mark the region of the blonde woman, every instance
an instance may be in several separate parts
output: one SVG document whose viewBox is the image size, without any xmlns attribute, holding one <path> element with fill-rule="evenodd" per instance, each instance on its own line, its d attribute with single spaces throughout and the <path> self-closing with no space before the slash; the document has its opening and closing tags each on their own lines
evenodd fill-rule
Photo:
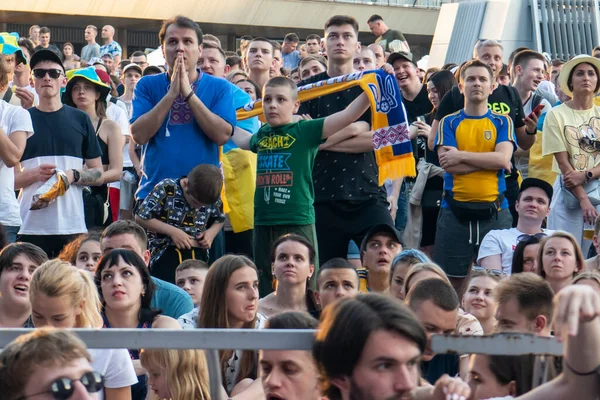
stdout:
<svg viewBox="0 0 600 400">
<path fill-rule="evenodd" d="M 141 365 L 149 372 L 148 385 L 159 399 L 184 400 L 210 400 L 208 369 L 204 352 L 196 349 L 177 350 L 173 349 L 149 349 L 141 351 L 140 356 Z"/>
<path fill-rule="evenodd" d="M 101 314 L 101 305 L 95 285 L 89 273 L 73 266 L 67 262 L 56 259 L 45 262 L 34 272 L 30 285 L 29 295 L 32 309 L 32 319 L 35 327 L 49 326 L 68 329 L 75 328 L 98 329 L 102 328 L 103 322 Z M 133 364 L 126 349 L 88 349 L 92 359 L 92 368 L 103 375 L 105 380 L 104 394 L 100 393 L 100 397 L 109 400 L 131 400 L 131 385 L 137 384 L 137 380 Z"/>
<path fill-rule="evenodd" d="M 550 285 L 555 294 L 564 288 L 570 285 L 574 277 L 581 271 L 585 270 L 585 261 L 579 243 L 575 237 L 569 233 L 562 231 L 558 231 L 540 241 L 540 248 L 538 254 L 538 263 L 541 275 Z"/>
</svg>

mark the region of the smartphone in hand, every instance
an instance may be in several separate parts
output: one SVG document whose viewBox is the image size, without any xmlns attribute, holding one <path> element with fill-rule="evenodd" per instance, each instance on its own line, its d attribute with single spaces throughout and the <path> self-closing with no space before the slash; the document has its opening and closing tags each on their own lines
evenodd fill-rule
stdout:
<svg viewBox="0 0 600 400">
<path fill-rule="evenodd" d="M 528 116 L 528 118 L 532 118 L 535 113 L 536 115 L 541 113 L 545 107 L 545 105 L 543 104 L 539 104 Z"/>
</svg>

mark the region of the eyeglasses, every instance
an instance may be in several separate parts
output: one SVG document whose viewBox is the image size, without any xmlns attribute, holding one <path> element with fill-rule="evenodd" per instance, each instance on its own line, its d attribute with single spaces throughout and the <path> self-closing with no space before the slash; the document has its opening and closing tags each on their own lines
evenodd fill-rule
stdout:
<svg viewBox="0 0 600 400">
<path fill-rule="evenodd" d="M 17 400 L 21 400 L 47 393 L 51 394 L 53 399 L 58 400 L 66 400 L 70 399 L 74 392 L 75 388 L 74 383 L 78 381 L 82 383 L 88 393 L 96 393 L 100 391 L 104 388 L 104 377 L 98 372 L 92 371 L 84 374 L 80 379 L 72 380 L 68 378 L 60 378 L 51 383 L 50 389 L 46 391 L 26 396 L 19 397 Z"/>
<path fill-rule="evenodd" d="M 492 275 L 500 277 L 507 275 L 501 270 L 497 269 L 488 269 L 484 267 L 478 266 L 473 266 L 472 269 L 472 271 L 477 272 L 486 272 Z"/>
<path fill-rule="evenodd" d="M 530 239 L 535 238 L 539 240 L 543 239 L 543 238 L 547 237 L 547 234 L 542 232 L 535 234 L 523 234 L 518 236 L 517 239 L 518 242 L 530 240 Z"/>
<path fill-rule="evenodd" d="M 32 71 L 35 78 L 41 79 L 45 77 L 47 73 L 51 79 L 57 79 L 62 75 L 63 71 L 60 69 L 35 69 Z"/>
</svg>

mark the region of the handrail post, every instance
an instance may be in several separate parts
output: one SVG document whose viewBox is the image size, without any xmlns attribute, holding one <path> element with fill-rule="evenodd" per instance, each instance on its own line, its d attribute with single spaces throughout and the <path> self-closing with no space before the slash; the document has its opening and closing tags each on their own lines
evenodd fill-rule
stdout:
<svg viewBox="0 0 600 400">
<path fill-rule="evenodd" d="M 218 350 L 205 350 L 206 357 L 209 375 L 210 394 L 212 400 L 223 400 L 221 388 L 223 387 L 222 382 L 220 363 L 219 358 L 219 354 Z"/>
</svg>

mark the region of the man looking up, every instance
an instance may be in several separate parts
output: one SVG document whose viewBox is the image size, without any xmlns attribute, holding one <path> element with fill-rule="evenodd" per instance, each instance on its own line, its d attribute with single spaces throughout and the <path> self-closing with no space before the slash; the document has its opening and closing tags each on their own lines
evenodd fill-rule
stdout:
<svg viewBox="0 0 600 400">
<path fill-rule="evenodd" d="M 366 112 L 357 122 L 329 137 L 318 152 L 313 169 L 313 177 L 315 193 L 315 203 L 316 227 L 320 262 L 325 262 L 335 257 L 347 258 L 349 241 L 361 244 L 369 228 L 379 224 L 393 225 L 389 210 L 385 191 L 378 186 L 378 169 L 373 150 L 372 137 L 370 130 L 370 113 Z M 358 37 L 358 24 L 354 18 L 336 14 L 325 23 L 327 62 L 327 70 L 301 82 L 301 86 L 354 72 L 353 57 L 359 48 Z M 298 114 L 308 114 L 313 118 L 326 117 L 345 108 L 362 93 L 362 89 L 354 87 L 342 92 L 335 93 L 302 103 Z M 302 66 L 302 75 L 306 68 Z"/>
<path fill-rule="evenodd" d="M 491 229 L 505 229 L 510 227 L 512 220 L 504 193 L 506 189 L 504 174 L 511 171 L 510 159 L 516 146 L 512 122 L 508 116 L 496 114 L 488 109 L 488 98 L 494 86 L 494 78 L 492 70 L 488 65 L 478 60 L 473 60 L 462 66 L 459 86 L 465 100 L 463 109 L 442 119 L 436 141 L 436 148 L 441 166 L 444 170 L 444 197 L 442 201 L 435 238 L 434 261 L 442 267 L 450 279 L 458 294 L 462 294 L 462 285 L 470 270 L 472 259 L 476 255 L 481 240 Z"/>
<path fill-rule="evenodd" d="M 109 25 L 105 25 L 102 29 L 101 35 L 103 42 L 103 46 L 101 46 L 99 51 L 101 56 L 108 53 L 112 56 L 115 66 L 118 66 L 121 60 L 122 56 L 122 48 L 118 42 L 114 41 L 115 30 L 113 26 Z"/>
<path fill-rule="evenodd" d="M 360 278 L 360 292 L 376 292 L 385 293 L 389 290 L 390 276 L 389 276 L 393 260 L 402 250 L 400 234 L 394 227 L 386 224 L 383 224 L 372 227 L 367 233 L 361 245 L 360 249 L 362 268 L 357 270 Z"/>
<path fill-rule="evenodd" d="M 84 37 L 87 44 L 82 48 L 81 55 L 81 60 L 83 65 L 88 64 L 91 59 L 95 57 L 100 57 L 100 44 L 96 43 L 96 39 L 98 31 L 97 27 L 93 25 L 88 25 L 84 32 Z"/>
<path fill-rule="evenodd" d="M 249 78 L 257 84 L 262 89 L 270 77 L 269 72 L 273 63 L 274 51 L 273 43 L 267 39 L 259 37 L 252 40 L 249 45 L 247 51 L 247 67 L 249 71 Z"/>
<path fill-rule="evenodd" d="M 135 142 L 143 145 L 142 176 L 136 199 L 143 200 L 156 184 L 166 178 L 177 178 L 187 175 L 197 164 L 206 164 L 219 165 L 219 147 L 229 140 L 235 124 L 235 111 L 230 83 L 203 73 L 197 69 L 197 62 L 201 52 L 202 32 L 195 22 L 185 17 L 179 16 L 164 22 L 159 34 L 165 58 L 169 67 L 169 73 L 148 76 L 138 82 L 135 91 L 131 129 L 132 136 Z"/>
</svg>

